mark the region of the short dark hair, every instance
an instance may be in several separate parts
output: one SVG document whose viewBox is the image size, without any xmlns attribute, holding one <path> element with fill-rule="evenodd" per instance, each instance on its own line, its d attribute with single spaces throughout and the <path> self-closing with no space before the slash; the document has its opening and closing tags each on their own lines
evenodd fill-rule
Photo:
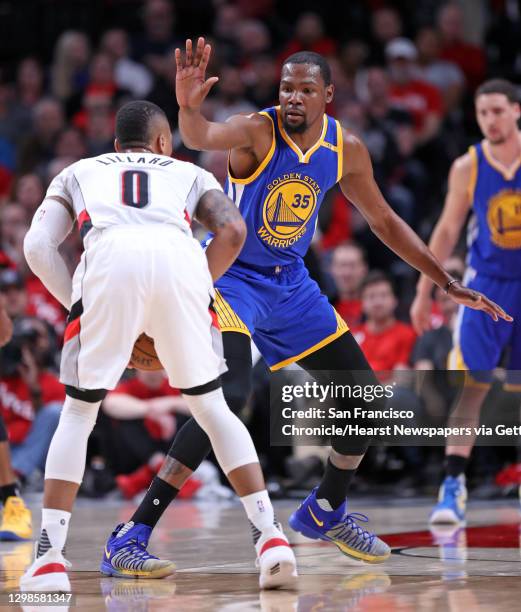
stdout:
<svg viewBox="0 0 521 612">
<path fill-rule="evenodd" d="M 360 289 L 361 293 L 368 287 L 376 284 L 385 283 L 389 285 L 394 296 L 396 296 L 396 290 L 392 278 L 386 273 L 380 270 L 371 270 L 367 275 L 363 281 Z"/>
<path fill-rule="evenodd" d="M 492 79 L 484 82 L 476 90 L 474 98 L 476 100 L 480 95 L 487 94 L 502 94 L 506 96 L 510 103 L 519 103 L 520 99 L 518 91 L 515 85 L 509 81 L 504 79 Z"/>
<path fill-rule="evenodd" d="M 158 106 L 150 101 L 142 100 L 136 100 L 124 104 L 118 111 L 116 117 L 115 135 L 121 146 L 138 145 L 148 144 L 150 135 L 149 130 L 151 120 L 157 116 L 162 116 L 166 118 L 164 111 Z"/>
<path fill-rule="evenodd" d="M 309 51 L 301 51 L 291 55 L 283 61 L 283 66 L 287 64 L 309 64 L 318 66 L 322 77 L 326 86 L 330 85 L 332 81 L 331 69 L 328 63 L 324 57 L 317 53 Z"/>
</svg>

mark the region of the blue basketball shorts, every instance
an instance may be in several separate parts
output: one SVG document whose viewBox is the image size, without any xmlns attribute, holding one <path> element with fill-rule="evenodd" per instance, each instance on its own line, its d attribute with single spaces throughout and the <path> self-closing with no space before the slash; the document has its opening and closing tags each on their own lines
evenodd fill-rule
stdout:
<svg viewBox="0 0 521 612">
<path fill-rule="evenodd" d="M 216 282 L 216 296 L 214 305 L 222 332 L 233 331 L 249 335 L 272 370 L 276 370 L 299 360 L 331 342 L 348 330 L 347 325 L 322 293 L 315 281 L 311 279 L 303 261 L 298 261 L 293 264 L 273 267 L 255 267 L 237 262 Z"/>
<path fill-rule="evenodd" d="M 484 294 L 499 305 L 515 319 L 510 323 L 500 319 L 496 322 L 484 312 L 460 306 L 454 334 L 454 347 L 449 357 L 449 368 L 454 369 L 463 369 L 472 371 L 471 376 L 475 381 L 488 384 L 492 377 L 492 371 L 501 364 L 502 358 L 506 353 L 507 386 L 521 390 L 521 280 L 501 279 L 477 274 L 467 283 L 468 287 Z"/>
</svg>

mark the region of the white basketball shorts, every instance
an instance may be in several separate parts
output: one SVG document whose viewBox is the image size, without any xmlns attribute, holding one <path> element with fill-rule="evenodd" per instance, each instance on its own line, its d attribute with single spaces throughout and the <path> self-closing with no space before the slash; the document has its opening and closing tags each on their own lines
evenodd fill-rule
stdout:
<svg viewBox="0 0 521 612">
<path fill-rule="evenodd" d="M 222 354 L 222 340 L 215 317 L 209 309 L 214 292 L 205 254 L 195 239 L 170 226 L 156 225 L 117 226 L 103 230 L 92 229 L 89 244 L 74 274 L 72 302 L 62 354 L 60 379 L 62 383 L 82 389 L 114 389 L 129 362 L 134 343 L 142 331 L 153 338 L 157 354 L 173 387 L 184 389 L 206 384 L 227 370 Z"/>
</svg>

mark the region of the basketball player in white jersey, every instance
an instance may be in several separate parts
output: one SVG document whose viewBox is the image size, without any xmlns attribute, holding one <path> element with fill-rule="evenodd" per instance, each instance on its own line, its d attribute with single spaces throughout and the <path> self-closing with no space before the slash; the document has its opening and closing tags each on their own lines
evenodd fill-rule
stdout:
<svg viewBox="0 0 521 612">
<path fill-rule="evenodd" d="M 60 380 L 66 385 L 66 401 L 47 456 L 41 531 L 35 561 L 20 580 L 23 590 L 69 591 L 71 586 L 65 569 L 71 565 L 62 555 L 74 500 L 84 472 L 87 442 L 103 398 L 117 384 L 130 358 L 135 339 L 143 332 L 154 338 L 156 351 L 173 387 L 180 388 L 197 421 L 209 437 L 220 464 L 243 503 L 250 522 L 262 534 L 256 546 L 259 563 L 261 589 L 293 585 L 296 574 L 295 558 L 286 539 L 277 526 L 253 444 L 245 427 L 225 403 L 219 375 L 227 369 L 221 354 L 214 346 L 222 341 L 209 308 L 215 280 L 224 273 L 240 251 L 245 238 L 246 227 L 236 206 L 224 195 L 214 176 L 192 164 L 170 158 L 172 143 L 170 127 L 163 111 L 152 103 L 137 100 L 122 107 L 116 116 L 116 153 L 82 160 L 68 167 L 53 180 L 25 238 L 24 249 L 29 266 L 58 300 L 70 311 L 62 355 Z M 160 577 L 174 572 L 172 564 L 149 555 L 140 543 L 148 534 L 133 534 L 137 564 L 134 568 L 143 576 Z M 76 219 L 86 248 L 72 279 L 57 248 L 71 230 Z M 216 236 L 205 254 L 191 233 L 190 223 L 194 216 Z M 111 546 L 111 556 L 118 557 L 118 535 L 129 553 L 124 528 L 120 528 Z"/>
</svg>

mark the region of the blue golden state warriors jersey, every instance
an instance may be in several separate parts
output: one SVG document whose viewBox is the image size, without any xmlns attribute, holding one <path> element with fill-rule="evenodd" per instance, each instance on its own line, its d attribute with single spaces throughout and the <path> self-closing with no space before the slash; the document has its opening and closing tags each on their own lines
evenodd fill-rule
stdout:
<svg viewBox="0 0 521 612">
<path fill-rule="evenodd" d="M 473 170 L 469 189 L 474 215 L 469 227 L 468 235 L 469 241 L 469 265 L 481 275 L 509 279 L 521 279 L 521 159 L 509 172 L 504 168 L 491 156 L 487 142 L 483 141 L 469 149 L 473 162 Z"/>
<path fill-rule="evenodd" d="M 324 115 L 322 132 L 318 141 L 304 154 L 283 128 L 279 107 L 273 107 L 261 112 L 272 121 L 273 137 L 271 148 L 258 168 L 248 179 L 237 179 L 228 174 L 225 191 L 238 207 L 246 223 L 248 232 L 245 244 L 237 260 L 247 265 L 268 266 L 287 265 L 302 257 L 308 249 L 316 226 L 318 211 L 325 194 L 342 177 L 342 157 L 343 151 L 341 125 L 331 117 Z"/>
</svg>

